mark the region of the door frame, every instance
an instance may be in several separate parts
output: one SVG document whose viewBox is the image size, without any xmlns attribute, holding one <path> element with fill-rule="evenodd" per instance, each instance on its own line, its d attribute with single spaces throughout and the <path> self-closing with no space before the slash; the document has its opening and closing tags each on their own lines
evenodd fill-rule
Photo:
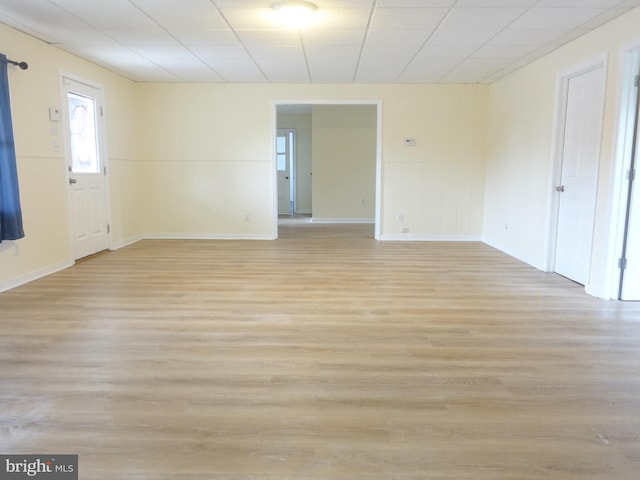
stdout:
<svg viewBox="0 0 640 480">
<path fill-rule="evenodd" d="M 276 128 L 276 135 L 282 131 L 287 132 L 287 138 L 289 133 L 293 133 L 293 143 L 289 147 L 289 178 L 290 182 L 289 189 L 289 203 L 293 202 L 293 213 L 296 213 L 297 197 L 297 185 L 296 179 L 297 175 L 296 168 L 296 152 L 297 132 L 295 128 L 290 128 Z"/>
<path fill-rule="evenodd" d="M 546 252 L 546 271 L 551 272 L 555 271 L 557 239 L 560 208 L 560 195 L 554 188 L 560 184 L 562 177 L 564 146 L 569 83 L 570 79 L 585 73 L 601 68 L 604 79 L 604 89 L 602 109 L 604 116 L 604 109 L 606 102 L 606 90 L 607 58 L 606 53 L 592 58 L 571 67 L 561 70 L 556 77 L 556 87 L 554 123 L 552 133 L 552 157 L 548 195 L 550 208 Z M 599 172 L 596 181 L 596 208 L 594 208 L 594 222 L 597 205 Z M 589 268 L 590 270 L 593 262 L 593 245 L 592 248 Z M 590 277 L 585 283 L 585 289 L 589 289 Z M 602 143 L 601 139 L 599 156 L 601 156 Z M 600 167 L 600 162 L 598 162 L 598 170 Z M 594 225 L 592 236 L 595 229 Z"/>
<path fill-rule="evenodd" d="M 68 168 L 71 163 L 71 153 L 66 142 L 70 137 L 68 113 L 68 101 L 66 93 L 65 79 L 85 85 L 98 91 L 96 99 L 102 111 L 100 119 L 97 123 L 99 143 L 98 148 L 102 167 L 106 169 L 107 174 L 103 175 L 104 187 L 104 206 L 105 218 L 109 226 L 112 226 L 111 211 L 111 206 L 109 174 L 110 170 L 107 151 L 106 123 L 107 113 L 105 103 L 103 85 L 66 71 L 60 70 L 59 77 L 59 82 L 61 105 L 61 119 L 63 138 L 61 142 L 64 154 L 64 163 L 67 219 L 68 220 L 69 258 L 72 263 L 76 263 L 76 255 L 74 225 L 71 191 L 69 187 L 69 180 L 72 175 Z M 109 227 L 107 234 L 107 249 L 111 249 L 113 242 L 113 229 Z"/>
<path fill-rule="evenodd" d="M 630 99 L 635 96 L 633 81 L 640 65 L 640 38 L 621 46 L 619 55 L 618 94 L 617 100 L 616 121 L 611 188 L 611 199 L 609 231 L 605 276 L 603 284 L 603 298 L 619 300 L 621 285 L 621 271 L 617 261 L 622 257 L 627 214 L 628 184 L 627 172 L 631 163 L 630 150 L 633 133 L 631 124 L 635 119 L 633 118 L 635 105 L 630 105 Z"/>
<path fill-rule="evenodd" d="M 376 140 L 376 168 L 375 195 L 374 238 L 380 241 L 381 231 L 381 200 L 382 164 L 381 154 L 382 150 L 382 101 L 373 99 L 364 99 L 360 100 L 354 99 L 279 99 L 272 101 L 272 120 L 271 133 L 272 137 L 271 141 L 272 147 L 272 171 L 273 208 L 274 214 L 272 222 L 273 228 L 272 238 L 278 238 L 278 199 L 275 145 L 277 132 L 277 108 L 281 105 L 301 105 L 348 106 L 369 105 L 376 106 L 377 127 Z"/>
</svg>

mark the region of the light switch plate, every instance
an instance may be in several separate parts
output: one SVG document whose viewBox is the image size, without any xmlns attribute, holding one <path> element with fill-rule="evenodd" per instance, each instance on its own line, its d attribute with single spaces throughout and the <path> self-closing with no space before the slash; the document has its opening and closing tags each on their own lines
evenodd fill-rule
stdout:
<svg viewBox="0 0 640 480">
<path fill-rule="evenodd" d="M 57 107 L 49 107 L 49 117 L 50 121 L 57 122 L 59 122 L 61 118 L 61 113 L 59 108 Z"/>
</svg>

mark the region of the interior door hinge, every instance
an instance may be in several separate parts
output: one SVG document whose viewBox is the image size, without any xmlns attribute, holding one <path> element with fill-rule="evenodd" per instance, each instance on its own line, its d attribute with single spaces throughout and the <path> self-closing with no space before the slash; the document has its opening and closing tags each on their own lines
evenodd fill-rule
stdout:
<svg viewBox="0 0 640 480">
<path fill-rule="evenodd" d="M 110 233 L 110 224 L 107 224 L 107 233 Z"/>
<path fill-rule="evenodd" d="M 627 258 L 625 257 L 621 258 L 620 257 L 618 264 L 618 268 L 622 269 L 622 270 L 626 269 L 627 265 Z"/>
<path fill-rule="evenodd" d="M 107 167 L 105 166 L 103 166 L 103 173 L 105 177 L 107 174 Z"/>
<path fill-rule="evenodd" d="M 100 108 L 100 116 L 103 117 L 104 115 L 103 111 L 103 107 L 101 105 Z"/>
<path fill-rule="evenodd" d="M 635 169 L 630 169 L 627 174 L 627 180 L 632 181 L 636 180 L 635 179 L 636 172 Z"/>
</svg>

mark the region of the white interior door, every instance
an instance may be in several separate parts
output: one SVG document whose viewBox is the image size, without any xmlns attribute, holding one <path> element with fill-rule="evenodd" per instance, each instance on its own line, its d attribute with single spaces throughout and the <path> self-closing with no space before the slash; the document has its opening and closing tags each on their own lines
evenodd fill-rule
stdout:
<svg viewBox="0 0 640 480">
<path fill-rule="evenodd" d="M 108 238 L 109 230 L 106 204 L 106 168 L 104 151 L 103 126 L 102 91 L 98 88 L 64 77 L 63 79 L 64 113 L 68 174 L 71 224 L 74 258 L 79 259 L 106 249 L 109 244 Z"/>
<path fill-rule="evenodd" d="M 561 182 L 556 189 L 560 195 L 555 262 L 555 272 L 582 284 L 586 284 L 588 279 L 592 247 L 598 169 L 604 100 L 604 65 L 568 78 L 566 89 L 566 108 L 562 155 L 562 167 Z"/>
<path fill-rule="evenodd" d="M 278 214 L 289 214 L 293 213 L 293 201 L 292 192 L 293 184 L 292 180 L 293 164 L 293 153 L 294 131 L 289 129 L 278 129 L 277 133 L 276 150 L 276 155 L 278 183 Z"/>
<path fill-rule="evenodd" d="M 632 143 L 629 154 L 630 160 L 628 172 L 628 178 L 629 182 L 626 226 L 626 234 L 624 242 L 623 260 L 624 264 L 621 273 L 620 300 L 640 300 L 640 252 L 637 247 L 640 243 L 640 192 L 638 191 L 636 179 L 639 162 L 640 152 L 640 73 L 635 76 L 634 82 L 635 87 L 632 91 L 632 96 L 630 100 L 634 105 L 632 123 L 634 129 L 631 129 Z M 638 73 L 638 64 L 633 70 Z"/>
</svg>

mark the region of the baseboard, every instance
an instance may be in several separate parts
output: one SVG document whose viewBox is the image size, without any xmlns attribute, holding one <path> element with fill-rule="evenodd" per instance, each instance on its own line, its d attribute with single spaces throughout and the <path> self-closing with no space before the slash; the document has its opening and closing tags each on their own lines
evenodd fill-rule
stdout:
<svg viewBox="0 0 640 480">
<path fill-rule="evenodd" d="M 141 239 L 192 240 L 273 240 L 277 239 L 271 234 L 193 234 L 171 233 L 156 233 L 143 235 Z"/>
<path fill-rule="evenodd" d="M 75 263 L 70 260 L 65 260 L 65 261 L 50 265 L 16 277 L 14 277 L 9 280 L 4 282 L 0 282 L 0 292 L 4 292 L 31 282 L 52 274 L 65 269 L 73 265 Z"/>
<path fill-rule="evenodd" d="M 135 243 L 139 241 L 144 239 L 146 237 L 143 235 L 137 235 L 118 242 L 113 243 L 109 249 L 110 250 L 117 250 L 119 249 Z"/>
<path fill-rule="evenodd" d="M 482 241 L 480 236 L 468 235 L 432 235 L 410 234 L 387 234 L 379 236 L 381 241 L 411 241 L 434 242 L 438 241 L 449 242 L 478 242 Z"/>
<path fill-rule="evenodd" d="M 312 223 L 329 224 L 374 224 L 375 220 L 372 218 L 324 218 L 312 217 Z"/>
<path fill-rule="evenodd" d="M 523 255 L 516 251 L 504 248 L 484 239 L 480 240 L 487 245 L 531 266 L 539 270 L 543 271 L 547 271 L 545 267 L 532 259 Z"/>
</svg>

